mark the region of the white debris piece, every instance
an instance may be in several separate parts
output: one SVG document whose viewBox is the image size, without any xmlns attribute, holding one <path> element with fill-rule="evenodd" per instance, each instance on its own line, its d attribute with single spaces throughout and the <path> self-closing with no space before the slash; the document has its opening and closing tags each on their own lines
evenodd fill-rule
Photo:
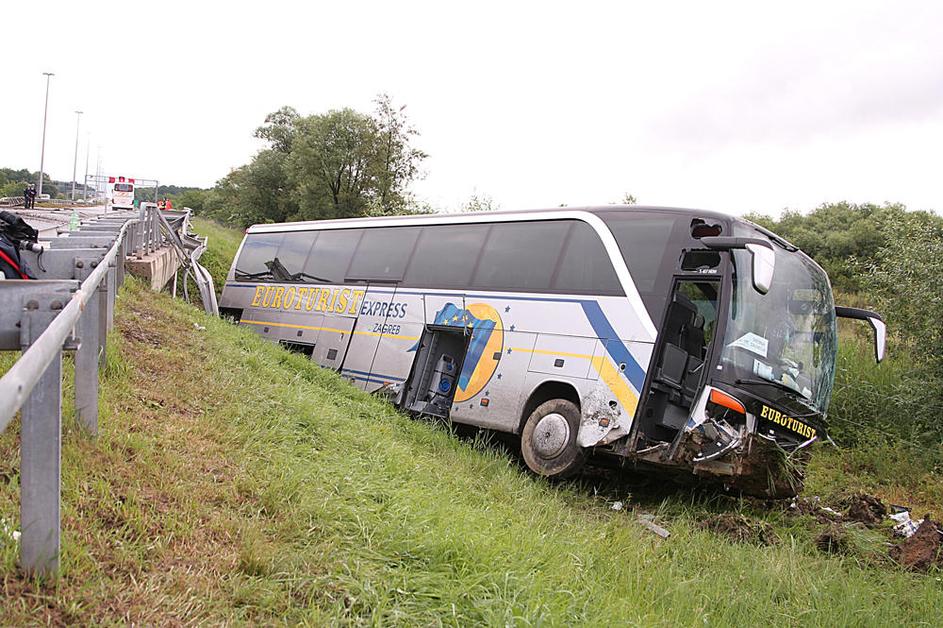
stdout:
<svg viewBox="0 0 943 628">
<path fill-rule="evenodd" d="M 638 517 L 638 521 L 641 525 L 662 538 L 666 539 L 670 536 L 670 532 L 666 529 L 654 523 L 654 515 L 647 514 L 643 514 Z"/>
<path fill-rule="evenodd" d="M 911 519 L 910 512 L 905 510 L 901 512 L 888 515 L 896 524 L 893 529 L 894 534 L 899 537 L 908 538 L 914 534 L 923 522 L 923 519 L 915 520 Z"/>
<path fill-rule="evenodd" d="M 12 528 L 5 520 L 0 520 L 0 528 L 2 528 L 3 536 L 11 538 L 16 542 L 18 542 L 21 536 L 20 531 Z"/>
<path fill-rule="evenodd" d="M 616 501 L 611 504 L 611 509 L 615 511 L 620 511 L 623 509 L 624 505 L 622 501 Z"/>
</svg>

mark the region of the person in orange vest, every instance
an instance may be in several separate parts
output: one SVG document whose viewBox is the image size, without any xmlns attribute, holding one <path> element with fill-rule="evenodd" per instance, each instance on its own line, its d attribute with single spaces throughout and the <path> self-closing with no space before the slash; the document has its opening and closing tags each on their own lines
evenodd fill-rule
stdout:
<svg viewBox="0 0 943 628">
<path fill-rule="evenodd" d="M 167 198 L 169 199 L 165 199 L 165 210 L 169 210 L 173 209 L 173 205 L 171 199 Z"/>
<path fill-rule="evenodd" d="M 158 202 L 158 209 L 160 210 L 164 210 L 165 208 L 165 201 L 164 199 L 160 199 Z"/>
</svg>

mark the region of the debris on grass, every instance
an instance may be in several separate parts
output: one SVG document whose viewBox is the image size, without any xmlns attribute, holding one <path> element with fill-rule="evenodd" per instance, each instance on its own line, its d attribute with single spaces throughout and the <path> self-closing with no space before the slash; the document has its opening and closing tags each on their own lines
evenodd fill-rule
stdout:
<svg viewBox="0 0 943 628">
<path fill-rule="evenodd" d="M 816 546 L 822 551 L 829 554 L 848 554 L 851 548 L 851 544 L 846 530 L 840 523 L 832 522 L 825 530 L 816 537 L 815 542 Z"/>
<path fill-rule="evenodd" d="M 818 523 L 828 523 L 840 521 L 843 519 L 842 513 L 830 507 L 823 505 L 821 499 L 817 496 L 811 497 L 796 497 L 789 505 L 787 512 L 797 515 L 807 515 L 812 516 Z"/>
<path fill-rule="evenodd" d="M 927 515 L 914 534 L 890 549 L 890 558 L 904 567 L 912 570 L 925 572 L 934 566 L 943 568 L 943 529 Z"/>
<path fill-rule="evenodd" d="M 638 518 L 639 524 L 665 540 L 670 536 L 670 532 L 666 529 L 654 523 L 654 515 L 648 514 L 641 514 Z"/>
<path fill-rule="evenodd" d="M 2 536 L 12 539 L 15 543 L 19 541 L 21 535 L 20 531 L 15 529 L 14 527 L 7 523 L 8 522 L 0 518 L 0 529 L 2 529 Z"/>
<path fill-rule="evenodd" d="M 771 525 L 763 521 L 749 518 L 741 514 L 729 513 L 722 513 L 711 517 L 699 523 L 697 527 L 725 536 L 733 542 L 744 543 L 749 543 L 757 545 L 772 545 L 780 542 Z"/>
<path fill-rule="evenodd" d="M 624 503 L 621 501 L 616 501 L 611 504 L 610 509 L 616 511 L 620 511 L 624 508 Z"/>
<path fill-rule="evenodd" d="M 924 519 L 916 520 L 912 520 L 909 510 L 904 510 L 888 516 L 895 522 L 893 529 L 894 536 L 905 538 L 911 537 L 917 530 L 924 521 Z"/>
<path fill-rule="evenodd" d="M 888 512 L 886 506 L 882 503 L 880 499 L 872 495 L 861 493 L 852 496 L 845 500 L 846 509 L 845 518 L 850 521 L 855 521 L 871 525 L 877 525 L 887 516 Z"/>
</svg>

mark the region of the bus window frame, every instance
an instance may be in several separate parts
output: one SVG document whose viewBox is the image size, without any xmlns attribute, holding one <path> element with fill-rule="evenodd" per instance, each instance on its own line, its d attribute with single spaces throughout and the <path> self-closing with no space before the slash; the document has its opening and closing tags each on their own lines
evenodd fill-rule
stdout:
<svg viewBox="0 0 943 628">
<path fill-rule="evenodd" d="M 424 225 L 414 246 L 412 254 L 406 267 L 401 285 L 405 287 L 449 290 L 467 290 L 471 285 L 481 259 L 481 254 L 493 229 L 493 224 L 485 223 L 462 223 L 455 225 L 444 224 Z M 417 260 L 418 247 L 425 237 L 435 229 L 447 229 L 457 227 L 472 227 L 479 228 L 484 231 L 484 236 L 475 254 L 474 262 L 470 267 L 468 280 L 464 282 L 430 285 L 414 282 L 409 277 L 410 271 Z"/>
<path fill-rule="evenodd" d="M 344 276 L 345 283 L 360 284 L 372 284 L 376 283 L 387 284 L 401 284 L 411 261 L 415 253 L 416 245 L 425 226 L 421 225 L 404 225 L 400 226 L 360 227 L 361 235 Z M 399 230 L 413 230 L 418 232 L 412 243 L 411 247 L 398 276 L 382 277 L 361 276 L 351 274 L 361 246 L 363 246 L 365 237 L 369 230 Z"/>
</svg>

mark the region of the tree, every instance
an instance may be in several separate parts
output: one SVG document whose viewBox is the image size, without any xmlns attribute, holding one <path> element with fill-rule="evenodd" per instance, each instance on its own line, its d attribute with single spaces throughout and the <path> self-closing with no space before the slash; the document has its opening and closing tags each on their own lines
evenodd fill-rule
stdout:
<svg viewBox="0 0 943 628">
<path fill-rule="evenodd" d="M 627 192 L 623 196 L 622 200 L 622 204 L 629 205 L 633 205 L 637 204 L 637 200 L 635 196 Z"/>
<path fill-rule="evenodd" d="M 478 212 L 495 211 L 501 208 L 488 194 L 479 194 L 475 191 L 470 197 L 462 206 L 461 211 L 466 212 Z"/>
<path fill-rule="evenodd" d="M 371 117 L 347 108 L 300 119 L 288 159 L 288 171 L 293 188 L 293 196 L 306 219 L 340 218 L 365 215 L 379 196 L 376 178 L 378 153 L 376 143 L 377 138 L 376 127 Z"/>
<path fill-rule="evenodd" d="M 746 218 L 769 229 L 793 243 L 816 260 L 827 271 L 834 286 L 847 291 L 857 291 L 862 289 L 862 267 L 874 262 L 879 250 L 886 245 L 889 230 L 892 226 L 909 217 L 927 223 L 943 224 L 943 220 L 926 212 L 908 212 L 903 205 L 888 203 L 882 205 L 840 202 L 821 205 L 808 214 L 803 214 L 796 211 L 785 211 L 778 220 L 762 215 L 747 215 Z"/>
<path fill-rule="evenodd" d="M 255 129 L 254 136 L 270 143 L 270 147 L 279 152 L 287 154 L 291 151 L 292 144 L 295 134 L 297 122 L 302 118 L 295 109 L 289 106 L 284 106 L 278 110 L 267 115 L 263 125 Z"/>
<path fill-rule="evenodd" d="M 412 145 L 418 133 L 405 117 L 405 107 L 395 107 L 388 95 L 381 94 L 375 99 L 376 109 L 372 116 L 347 108 L 304 117 L 288 105 L 267 115 L 263 124 L 253 134 L 269 144 L 248 164 L 236 169 L 218 182 L 214 192 L 204 200 L 205 210 L 221 220 L 244 224 L 292 219 L 319 219 L 426 212 L 429 208 L 417 205 L 408 191 L 410 184 L 421 176 L 420 165 L 426 154 Z"/>
<path fill-rule="evenodd" d="M 409 199 L 406 191 L 409 184 L 420 176 L 420 164 L 428 156 L 424 152 L 411 146 L 411 139 L 418 135 L 418 131 L 410 125 L 405 116 L 406 105 L 396 108 L 387 94 L 379 94 L 375 100 L 376 108 L 374 115 L 377 135 L 377 181 L 380 207 L 384 213 L 396 213 L 409 205 Z"/>
<path fill-rule="evenodd" d="M 939 289 L 938 279 L 943 273 L 943 228 L 938 221 L 928 220 L 926 214 L 914 213 L 903 216 L 884 227 L 885 242 L 877 252 L 869 266 L 868 282 L 870 290 L 880 301 L 881 309 L 891 331 L 908 341 L 915 353 L 934 366 L 943 366 L 943 327 L 939 324 L 943 316 L 943 293 Z"/>
</svg>

